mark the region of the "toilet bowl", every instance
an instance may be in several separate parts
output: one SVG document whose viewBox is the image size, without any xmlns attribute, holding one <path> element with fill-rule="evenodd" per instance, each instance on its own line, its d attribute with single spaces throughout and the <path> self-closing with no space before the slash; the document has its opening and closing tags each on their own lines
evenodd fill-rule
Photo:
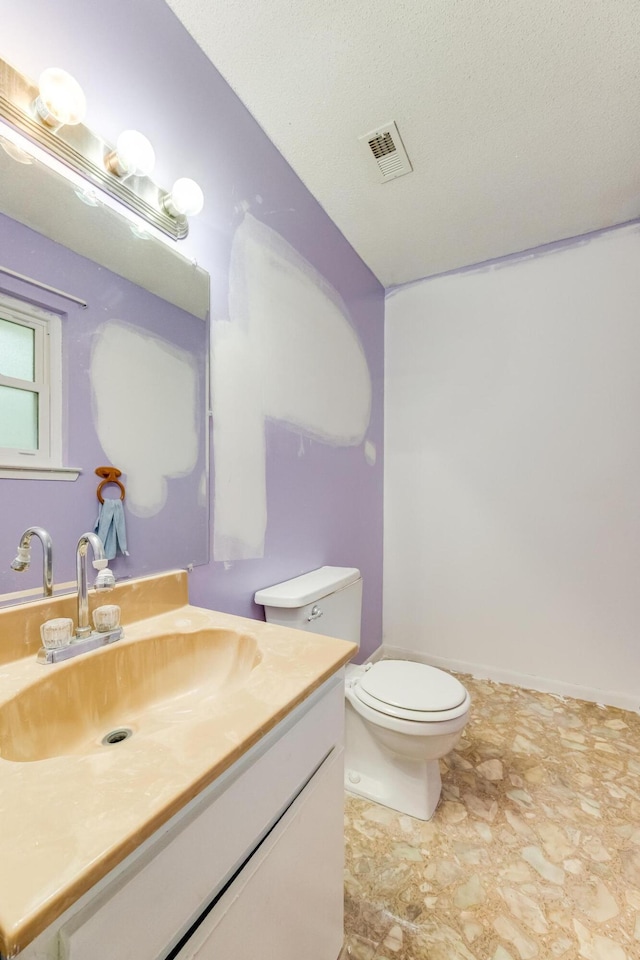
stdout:
<svg viewBox="0 0 640 960">
<path fill-rule="evenodd" d="M 442 790 L 438 760 L 445 756 L 458 742 L 469 716 L 470 698 L 462 684 L 444 671 L 413 661 L 383 660 L 373 664 L 347 667 L 345 688 L 346 716 L 345 730 L 346 788 L 352 792 L 420 819 L 431 819 Z M 325 566 L 318 569 L 259 591 L 255 595 L 255 603 L 264 605 L 267 622 L 360 643 L 362 580 L 358 568 Z"/>
<path fill-rule="evenodd" d="M 346 667 L 345 788 L 351 792 L 423 820 L 431 818 L 437 806 L 441 791 L 439 760 L 451 751 L 459 740 L 469 717 L 470 697 L 463 685 L 444 671 L 413 661 L 383 660 L 374 664 Z"/>
</svg>

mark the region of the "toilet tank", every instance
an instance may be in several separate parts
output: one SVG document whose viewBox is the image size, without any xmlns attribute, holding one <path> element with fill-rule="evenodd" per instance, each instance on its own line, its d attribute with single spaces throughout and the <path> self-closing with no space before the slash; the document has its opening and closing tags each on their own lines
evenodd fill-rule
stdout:
<svg viewBox="0 0 640 960">
<path fill-rule="evenodd" d="M 357 568 L 325 566 L 297 577 L 258 591 L 254 598 L 256 603 L 264 605 L 267 622 L 273 623 L 346 640 L 360 644 L 361 607 L 362 603 L 362 579 Z"/>
</svg>

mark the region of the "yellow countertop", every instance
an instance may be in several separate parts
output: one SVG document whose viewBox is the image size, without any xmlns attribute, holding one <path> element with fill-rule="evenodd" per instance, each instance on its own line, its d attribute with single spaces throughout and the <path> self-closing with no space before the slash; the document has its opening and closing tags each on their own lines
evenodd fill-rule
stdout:
<svg viewBox="0 0 640 960">
<path fill-rule="evenodd" d="M 209 629 L 230 630 L 256 639 L 255 664 L 240 686 L 190 699 L 188 709 L 173 715 L 168 723 L 142 722 L 131 738 L 112 747 L 79 745 L 76 752 L 23 763 L 7 758 L 12 749 L 0 747 L 0 952 L 7 957 L 18 952 L 233 763 L 355 654 L 356 646 L 348 642 L 190 606 L 187 601 L 186 573 L 179 572 L 128 582 L 97 602 L 120 603 L 125 637 L 113 645 L 56 665 L 37 664 L 38 626 L 45 618 L 73 615 L 68 597 L 0 610 L 0 709 L 23 691 L 59 671 L 72 670 L 79 662 L 158 635 L 183 636 Z M 52 727 L 71 722 L 62 703 L 56 715 L 36 718 Z M 135 728 L 123 714 L 120 723 Z"/>
</svg>

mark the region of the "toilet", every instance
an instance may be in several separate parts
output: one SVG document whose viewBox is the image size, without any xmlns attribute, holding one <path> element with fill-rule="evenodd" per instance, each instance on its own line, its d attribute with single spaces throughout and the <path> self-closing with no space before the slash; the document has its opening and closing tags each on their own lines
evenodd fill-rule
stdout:
<svg viewBox="0 0 640 960">
<path fill-rule="evenodd" d="M 349 791 L 422 820 L 431 819 L 440 798 L 441 781 L 438 761 L 455 747 L 469 718 L 470 695 L 459 681 L 442 670 L 418 662 L 390 659 L 346 668 L 345 691 L 345 787 Z M 257 592 L 254 601 L 265 607 L 266 621 L 360 643 L 362 579 L 357 568 L 325 566 L 311 572 Z"/>
</svg>

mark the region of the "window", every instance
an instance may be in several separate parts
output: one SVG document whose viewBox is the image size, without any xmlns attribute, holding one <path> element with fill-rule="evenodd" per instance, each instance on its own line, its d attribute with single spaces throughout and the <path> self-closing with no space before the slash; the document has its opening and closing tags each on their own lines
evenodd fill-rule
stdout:
<svg viewBox="0 0 640 960">
<path fill-rule="evenodd" d="M 13 298 L 0 296 L 0 469 L 3 475 L 16 475 L 17 471 L 46 472 L 62 468 L 61 417 L 61 350 L 60 317 Z"/>
</svg>

